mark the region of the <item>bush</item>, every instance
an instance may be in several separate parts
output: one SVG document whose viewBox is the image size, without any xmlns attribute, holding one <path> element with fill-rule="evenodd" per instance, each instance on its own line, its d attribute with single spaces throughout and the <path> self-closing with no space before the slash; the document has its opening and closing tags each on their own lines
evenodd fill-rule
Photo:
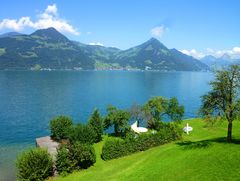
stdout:
<svg viewBox="0 0 240 181">
<path fill-rule="evenodd" d="M 96 135 L 95 139 L 95 143 L 100 142 L 102 140 L 103 128 L 103 120 L 100 115 L 99 111 L 96 109 L 91 116 L 88 123 L 89 125 L 90 126 L 91 126 L 94 131 Z"/>
<path fill-rule="evenodd" d="M 70 136 L 69 138 L 71 143 L 78 142 L 80 142 L 86 144 L 93 144 L 95 142 L 96 134 L 91 126 L 87 125 L 79 124 L 71 131 Z"/>
<path fill-rule="evenodd" d="M 145 133 L 138 135 L 134 136 L 136 137 L 130 136 L 125 139 L 125 140 L 117 138 L 114 139 L 112 138 L 106 141 L 102 149 L 102 157 L 104 160 L 108 160 L 124 156 L 131 154 L 135 152 L 142 151 L 149 149 L 149 148 L 164 144 L 172 141 L 180 139 L 181 137 L 182 132 L 179 127 L 174 124 L 167 123 L 163 123 L 161 128 L 158 132 L 154 133 Z"/>
<path fill-rule="evenodd" d="M 60 175 L 66 175 L 69 173 L 70 173 L 75 170 L 84 169 L 88 168 L 96 162 L 96 157 L 94 149 L 92 145 L 82 144 L 79 142 L 77 142 L 71 145 L 63 146 L 62 146 L 58 149 L 58 153 L 56 159 L 56 166 L 57 170 Z"/>
<path fill-rule="evenodd" d="M 103 148 L 102 149 L 102 154 L 101 156 L 103 160 L 108 160 L 120 157 L 127 155 L 128 155 L 128 151 L 129 150 L 125 149 L 125 146 L 126 142 L 122 139 L 118 138 L 109 138 L 104 144 Z"/>
<path fill-rule="evenodd" d="M 42 181 L 49 177 L 53 175 L 53 162 L 51 157 L 46 150 L 38 148 L 35 148 L 24 152 L 18 157 L 16 165 L 17 169 L 17 174 L 18 180 L 41 181 Z"/>
<path fill-rule="evenodd" d="M 96 162 L 96 158 L 95 151 L 92 145 L 85 144 L 79 143 L 81 142 L 77 142 L 71 145 L 70 145 L 69 149 L 70 157 L 73 162 L 74 168 L 77 169 L 81 169 L 81 168 L 85 169 L 89 167 L 95 163 Z"/>
<path fill-rule="evenodd" d="M 73 124 L 71 118 L 64 116 L 60 116 L 55 118 L 50 121 L 50 127 L 52 139 L 53 138 L 57 140 L 65 139 L 69 137 L 68 136 Z"/>
<path fill-rule="evenodd" d="M 62 145 L 58 148 L 57 152 L 56 161 L 56 167 L 59 174 L 63 176 L 67 175 L 67 174 L 72 172 L 73 170 L 73 164 L 70 157 L 69 151 L 66 145 Z"/>
</svg>

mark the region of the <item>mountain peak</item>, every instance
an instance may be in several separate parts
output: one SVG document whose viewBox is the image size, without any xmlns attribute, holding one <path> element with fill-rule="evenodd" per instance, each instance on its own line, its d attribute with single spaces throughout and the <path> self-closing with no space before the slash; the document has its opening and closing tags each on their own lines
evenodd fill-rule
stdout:
<svg viewBox="0 0 240 181">
<path fill-rule="evenodd" d="M 222 55 L 221 59 L 227 60 L 231 60 L 231 56 L 228 54 L 226 53 Z"/>
<path fill-rule="evenodd" d="M 46 39 L 50 39 L 56 41 L 69 41 L 64 35 L 59 32 L 54 28 L 52 27 L 51 27 L 44 29 L 40 29 L 31 34 L 31 36 L 37 36 L 42 37 Z"/>
<path fill-rule="evenodd" d="M 148 47 L 150 44 L 153 48 L 158 49 L 166 49 L 168 48 L 157 39 L 152 37 L 152 38 L 149 39 L 149 40 L 142 44 L 142 46 L 143 46 L 146 47 L 144 46 Z"/>
<path fill-rule="evenodd" d="M 153 37 L 152 37 L 147 41 L 152 42 L 159 42 L 159 40 Z"/>
</svg>

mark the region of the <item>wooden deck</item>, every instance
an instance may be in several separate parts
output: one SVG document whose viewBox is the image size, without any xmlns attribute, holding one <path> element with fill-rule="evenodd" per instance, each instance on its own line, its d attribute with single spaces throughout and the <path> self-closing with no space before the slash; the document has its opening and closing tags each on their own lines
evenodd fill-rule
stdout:
<svg viewBox="0 0 240 181">
<path fill-rule="evenodd" d="M 55 157 L 57 153 L 57 149 L 59 145 L 59 143 L 53 140 L 52 140 L 50 136 L 46 136 L 44 137 L 36 138 L 36 146 L 42 148 L 46 148 L 49 154 L 52 155 L 55 159 Z"/>
</svg>

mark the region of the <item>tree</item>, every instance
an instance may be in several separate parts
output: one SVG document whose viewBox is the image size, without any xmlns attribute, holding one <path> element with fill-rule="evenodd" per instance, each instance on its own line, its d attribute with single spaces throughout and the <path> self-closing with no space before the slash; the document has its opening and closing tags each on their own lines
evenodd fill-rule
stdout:
<svg viewBox="0 0 240 181">
<path fill-rule="evenodd" d="M 109 106 L 107 109 L 108 114 L 107 115 L 104 120 L 104 128 L 106 129 L 112 126 L 114 127 L 114 132 L 116 136 L 125 136 L 128 130 L 130 130 L 130 128 L 128 124 L 128 122 L 130 118 L 130 113 L 128 111 L 117 109 L 117 108 L 113 106 Z"/>
<path fill-rule="evenodd" d="M 138 127 L 140 123 L 144 123 L 145 121 L 150 119 L 151 117 L 151 115 L 150 114 L 146 114 L 148 113 L 144 110 L 144 106 L 135 104 L 133 105 L 132 106 L 130 110 L 131 118 L 131 120 L 136 121 L 137 121 L 137 125 Z"/>
<path fill-rule="evenodd" d="M 200 109 L 200 113 L 206 118 L 217 118 L 226 119 L 228 122 L 227 139 L 228 143 L 232 141 L 232 123 L 236 117 L 240 114 L 240 100 L 239 95 L 240 89 L 240 66 L 238 65 L 233 65 L 228 68 L 223 70 L 216 71 L 215 74 L 215 80 L 211 82 L 210 83 L 211 89 L 206 95 L 202 96 L 202 104 Z"/>
<path fill-rule="evenodd" d="M 95 131 L 96 135 L 95 141 L 96 143 L 101 141 L 102 140 L 103 128 L 103 121 L 98 110 L 99 109 L 95 109 L 90 118 L 88 122 L 88 123 L 90 126 Z"/>
<path fill-rule="evenodd" d="M 184 114 L 184 106 L 179 105 L 179 103 L 177 99 L 178 98 L 172 97 L 174 98 L 169 99 L 166 111 L 166 113 L 172 121 L 176 122 L 180 122 Z"/>
<path fill-rule="evenodd" d="M 73 123 L 72 124 L 72 119 L 66 116 L 60 116 L 53 118 L 50 122 L 50 127 L 51 135 L 54 139 L 59 140 L 68 138 L 69 133 L 72 127 Z"/>
<path fill-rule="evenodd" d="M 147 121 L 148 125 L 148 128 L 153 129 L 157 129 L 164 118 L 169 118 L 171 122 L 172 121 L 176 122 L 180 122 L 184 114 L 184 107 L 180 105 L 179 104 L 178 100 L 175 98 L 168 99 L 158 96 L 159 97 L 154 97 L 149 100 L 144 106 L 144 109 L 146 113 L 146 115 L 150 114 L 151 115 Z"/>
</svg>

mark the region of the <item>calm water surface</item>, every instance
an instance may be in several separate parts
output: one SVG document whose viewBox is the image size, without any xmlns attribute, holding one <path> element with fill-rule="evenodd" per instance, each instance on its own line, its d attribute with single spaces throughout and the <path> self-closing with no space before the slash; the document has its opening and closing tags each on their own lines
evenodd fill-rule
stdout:
<svg viewBox="0 0 240 181">
<path fill-rule="evenodd" d="M 133 72 L 111 71 L 75 71 L 37 72 L 1 71 L 0 74 L 0 181 L 15 180 L 15 163 L 16 155 L 22 150 L 30 146 L 34 146 L 34 142 L 36 137 L 44 136 L 49 134 L 48 125 L 50 119 L 57 115 L 63 114 L 71 116 L 75 122 L 86 122 L 89 115 L 95 107 L 99 108 L 102 114 L 105 114 L 106 107 L 110 104 L 115 105 L 120 108 L 130 108 L 133 103 L 144 104 L 151 96 L 177 97 L 181 104 L 185 105 L 185 118 L 195 117 L 200 104 L 200 96 L 207 92 L 209 88 L 208 83 L 212 78 L 212 74 L 204 72 Z"/>
</svg>

